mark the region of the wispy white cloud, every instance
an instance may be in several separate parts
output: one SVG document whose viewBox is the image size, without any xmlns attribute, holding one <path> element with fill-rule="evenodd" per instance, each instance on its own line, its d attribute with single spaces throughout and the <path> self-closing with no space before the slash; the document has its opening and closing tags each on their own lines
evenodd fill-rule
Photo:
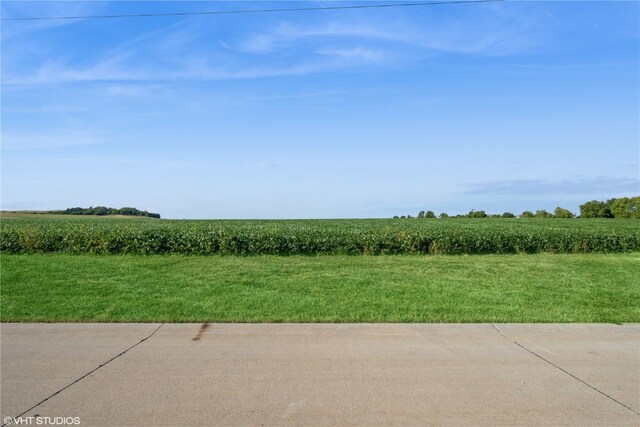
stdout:
<svg viewBox="0 0 640 427">
<path fill-rule="evenodd" d="M 484 182 L 469 184 L 468 189 L 464 194 L 475 195 L 534 195 L 557 194 L 598 194 L 600 193 L 611 194 L 622 192 L 636 193 L 640 191 L 640 181 L 636 178 L 627 178 L 603 176 L 581 179 L 570 179 L 553 181 L 549 180 L 528 179 Z"/>
<path fill-rule="evenodd" d="M 30 75 L 26 74 L 9 74 L 4 76 L 3 81 L 3 86 L 20 85 L 34 85 L 64 82 L 105 81 L 136 80 L 145 80 L 149 77 L 147 74 L 130 67 L 125 64 L 128 54 L 120 54 L 122 55 L 102 58 L 92 65 L 85 67 L 74 67 L 69 65 L 61 60 L 54 60 L 48 61 L 41 65 L 35 72 Z"/>
<path fill-rule="evenodd" d="M 345 59 L 349 60 L 353 59 L 357 60 L 374 61 L 379 61 L 389 57 L 390 56 L 387 51 L 380 49 L 374 49 L 360 46 L 358 47 L 343 49 L 345 48 L 335 48 L 321 49 L 314 51 L 317 54 Z"/>
<path fill-rule="evenodd" d="M 102 165 L 108 164 L 124 166 L 128 165 L 135 166 L 142 166 L 154 169 L 171 170 L 193 170 L 197 168 L 206 168 L 210 170 L 212 164 L 189 161 L 141 158 L 108 157 L 95 156 L 91 157 L 59 157 L 47 159 L 47 161 L 54 163 L 74 163 Z"/>
<path fill-rule="evenodd" d="M 23 106 L 5 105 L 2 109 L 3 113 L 34 114 L 63 114 L 81 111 L 83 106 L 77 105 L 71 105 L 67 104 L 63 105 L 52 103 L 54 104 L 40 105 L 34 105 L 30 104 Z"/>
<path fill-rule="evenodd" d="M 41 149 L 79 146 L 97 144 L 105 141 L 104 137 L 95 131 L 82 129 L 54 129 L 45 131 L 2 132 L 1 149 Z"/>
<path fill-rule="evenodd" d="M 420 27 L 404 22 L 389 23 L 377 22 L 367 23 L 329 22 L 321 24 L 303 26 L 287 22 L 280 23 L 258 34 L 252 35 L 236 42 L 226 42 L 222 45 L 229 49 L 247 53 L 266 54 L 293 48 L 298 45 L 323 40 L 348 39 L 377 42 L 391 42 L 438 51 L 467 54 L 505 55 L 519 52 L 536 45 L 538 42 L 532 30 L 534 26 L 533 18 L 509 16 L 497 13 L 483 19 L 477 16 L 439 22 L 430 22 Z"/>
<path fill-rule="evenodd" d="M 34 2 L 6 1 L 2 3 L 2 15 L 3 19 L 12 18 L 38 17 L 75 16 L 86 16 L 96 13 L 105 6 L 99 2 L 55 1 L 42 1 Z M 2 37 L 4 43 L 15 38 L 64 26 L 74 25 L 85 19 L 70 19 L 68 20 L 43 20 L 21 21 L 5 21 L 2 25 Z"/>
<path fill-rule="evenodd" d="M 212 33 L 211 28 L 196 20 L 187 19 L 140 34 L 80 62 L 58 55 L 48 55 L 57 58 L 30 67 L 31 71 L 6 67 L 3 79 L 3 87 L 50 84 L 70 82 L 91 82 L 160 81 L 189 79 L 218 80 L 250 79 L 341 71 L 360 66 L 364 67 L 396 65 L 410 58 L 424 58 L 424 51 L 487 55 L 504 55 L 521 51 L 536 44 L 536 39 L 530 30 L 532 17 L 509 16 L 501 12 L 493 12 L 477 16 L 465 15 L 455 20 L 430 20 L 422 26 L 403 19 L 391 21 L 369 20 L 365 22 L 331 21 L 300 24 L 281 22 L 248 35 L 232 36 Z M 218 42 L 202 42 L 211 38 Z"/>
<path fill-rule="evenodd" d="M 365 26 L 357 25 L 347 25 L 340 23 L 329 23 L 313 26 L 302 26 L 286 22 L 282 22 L 261 33 L 252 35 L 236 43 L 224 42 L 223 46 L 233 50 L 252 53 L 270 53 L 279 50 L 292 47 L 294 45 L 313 39 L 333 37 L 370 38 L 385 38 L 384 33 L 380 33 Z"/>
<path fill-rule="evenodd" d="M 75 68 L 61 63 L 47 64 L 40 68 L 34 75 L 9 76 L 4 79 L 3 86 L 28 86 L 48 84 L 79 82 L 128 82 L 143 81 L 147 82 L 191 79 L 200 80 L 235 80 L 300 75 L 310 74 L 334 70 L 339 67 L 334 63 L 309 61 L 290 65 L 256 66 L 247 66 L 236 69 L 217 67 L 203 60 L 200 64 L 192 63 L 185 67 L 167 71 L 155 71 L 151 69 L 138 69 L 132 67 L 109 64 L 102 62 L 86 68 Z"/>
<path fill-rule="evenodd" d="M 112 97 L 120 97 L 131 98 L 148 97 L 151 93 L 151 89 L 145 86 L 141 85 L 131 85 L 113 84 L 115 85 L 110 85 L 104 90 L 105 95 Z"/>
<path fill-rule="evenodd" d="M 21 38 L 19 46 L 2 44 L 4 58 L 2 87 L 3 91 L 11 90 L 18 86 L 25 86 L 74 82 L 117 81 L 148 81 L 181 78 L 187 70 L 180 66 L 185 64 L 184 56 L 169 47 L 179 44 L 175 39 L 181 39 L 185 42 L 191 37 L 195 37 L 199 30 L 188 18 L 128 38 L 112 46 L 82 58 L 82 61 L 75 61 L 55 46 L 50 46 L 51 52 L 46 58 L 50 58 L 25 70 L 19 61 L 12 61 L 10 57 L 19 57 L 26 50 L 36 49 L 35 57 L 42 56 L 45 48 L 40 40 L 36 43 Z M 172 61 L 173 65 L 166 62 Z"/>
</svg>

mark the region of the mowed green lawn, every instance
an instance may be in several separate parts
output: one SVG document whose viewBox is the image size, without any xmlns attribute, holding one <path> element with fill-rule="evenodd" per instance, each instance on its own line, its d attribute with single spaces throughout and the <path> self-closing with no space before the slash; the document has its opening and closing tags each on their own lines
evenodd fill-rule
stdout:
<svg viewBox="0 0 640 427">
<path fill-rule="evenodd" d="M 324 322 L 640 322 L 640 254 L 634 254 L 437 256 L 260 256 L 244 257 L 167 255 L 163 256 L 115 256 L 42 254 L 38 255 L 1 255 L 0 314 L 3 322 Z"/>
</svg>

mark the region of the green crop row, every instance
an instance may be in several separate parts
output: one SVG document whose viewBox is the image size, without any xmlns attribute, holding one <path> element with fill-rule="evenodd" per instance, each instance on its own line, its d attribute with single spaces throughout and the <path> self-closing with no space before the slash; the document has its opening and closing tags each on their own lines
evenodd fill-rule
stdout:
<svg viewBox="0 0 640 427">
<path fill-rule="evenodd" d="M 221 220 L 199 221 L 173 220 L 131 220 L 17 219 L 4 218 L 0 222 L 0 250 L 5 253 L 48 253 L 141 254 L 166 254 L 170 253 L 250 255 L 267 254 L 285 255 L 300 254 L 475 254 L 621 252 L 640 250 L 640 220 L 504 219 L 458 219 L 419 221 L 377 220 L 326 220 L 242 221 Z"/>
</svg>

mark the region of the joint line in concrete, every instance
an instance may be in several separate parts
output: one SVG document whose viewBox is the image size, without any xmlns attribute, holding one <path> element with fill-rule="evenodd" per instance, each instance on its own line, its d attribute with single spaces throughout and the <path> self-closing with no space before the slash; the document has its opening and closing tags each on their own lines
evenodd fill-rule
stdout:
<svg viewBox="0 0 640 427">
<path fill-rule="evenodd" d="M 87 373 L 83 375 L 64 387 L 34 405 L 21 413 L 12 418 L 13 419 L 19 418 L 33 409 L 39 406 L 60 393 L 108 364 L 126 353 L 150 338 L 165 324 L 161 323 L 151 334 L 145 337 L 138 342 L 106 361 Z M 0 427 L 5 427 L 8 423 L 3 423 Z"/>
<path fill-rule="evenodd" d="M 490 324 L 501 336 L 517 345 L 518 346 L 523 349 L 547 363 L 582 383 L 597 392 L 634 413 L 635 414 L 640 416 L 640 412 L 637 411 L 607 394 L 583 380 L 564 369 L 538 354 L 524 346 L 519 343 L 511 338 L 504 335 L 496 325 L 492 323 Z"/>
</svg>

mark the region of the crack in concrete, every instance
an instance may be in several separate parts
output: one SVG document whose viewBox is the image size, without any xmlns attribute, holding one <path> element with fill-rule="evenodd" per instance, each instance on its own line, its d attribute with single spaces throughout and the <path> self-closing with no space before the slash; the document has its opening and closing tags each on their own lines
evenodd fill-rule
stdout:
<svg viewBox="0 0 640 427">
<path fill-rule="evenodd" d="M 73 385 L 95 372 L 126 353 L 150 338 L 165 324 L 161 323 L 151 334 L 145 337 L 135 344 L 131 346 L 126 349 L 95 368 L 87 373 L 83 375 L 64 387 L 34 405 L 11 419 L 14 420 L 21 417 L 25 414 L 39 406 L 52 398 Z M 0 427 L 4 427 L 10 423 L 3 423 Z"/>
<path fill-rule="evenodd" d="M 500 329 L 494 324 L 490 322 L 490 324 L 501 336 L 510 341 L 526 351 L 542 360 L 548 364 L 554 367 L 575 379 L 597 392 L 616 403 L 622 406 L 635 414 L 640 416 L 640 412 L 637 411 L 607 394 L 583 380 L 576 376 L 559 366 L 548 360 L 543 357 L 502 333 Z"/>
</svg>

